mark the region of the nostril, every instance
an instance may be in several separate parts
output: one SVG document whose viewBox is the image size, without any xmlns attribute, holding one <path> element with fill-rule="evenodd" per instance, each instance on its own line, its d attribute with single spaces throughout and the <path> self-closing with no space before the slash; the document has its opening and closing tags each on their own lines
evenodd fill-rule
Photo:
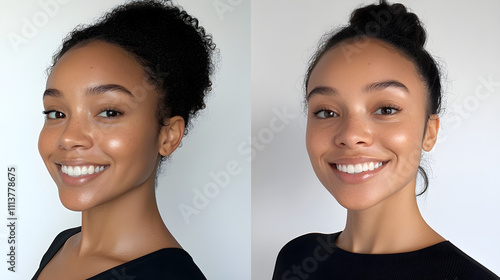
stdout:
<svg viewBox="0 0 500 280">
<path fill-rule="evenodd" d="M 92 137 L 88 134 L 81 131 L 77 129 L 72 129 L 74 130 L 65 130 L 59 139 L 58 143 L 59 147 L 65 150 L 72 150 L 78 148 L 87 148 L 92 146 Z"/>
</svg>

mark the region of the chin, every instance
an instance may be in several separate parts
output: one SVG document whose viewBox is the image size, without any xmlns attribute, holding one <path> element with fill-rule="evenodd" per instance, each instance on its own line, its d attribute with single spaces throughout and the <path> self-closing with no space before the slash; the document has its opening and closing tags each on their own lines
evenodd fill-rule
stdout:
<svg viewBox="0 0 500 280">
<path fill-rule="evenodd" d="M 360 211 L 368 209 L 372 207 L 377 204 L 378 204 L 378 202 L 366 201 L 361 201 L 346 199 L 339 199 L 335 198 L 340 205 L 348 210 L 355 211 Z"/>
<path fill-rule="evenodd" d="M 61 199 L 61 204 L 62 202 L 63 206 L 69 210 L 77 212 L 82 212 L 87 210 L 91 208 L 89 207 L 84 203 L 74 201 L 70 201 Z"/>
<path fill-rule="evenodd" d="M 332 195 L 337 201 L 340 205 L 348 210 L 356 211 L 360 211 L 368 209 L 378 204 L 385 199 L 373 195 L 375 194 L 362 193 L 364 192 L 361 190 L 354 190 L 350 193 L 340 193 L 333 191 L 329 190 Z"/>
<path fill-rule="evenodd" d="M 361 211 L 366 210 L 378 204 L 378 202 L 372 203 L 364 201 L 363 202 L 357 201 L 351 201 L 345 200 L 347 201 L 341 201 L 337 199 L 340 205 L 348 210 L 355 211 Z"/>
<path fill-rule="evenodd" d="M 95 202 L 94 204 L 90 199 L 85 199 L 84 196 L 78 194 L 66 192 L 59 190 L 59 197 L 61 202 L 65 208 L 72 211 L 76 211 L 80 212 L 85 211 L 95 206 Z"/>
</svg>

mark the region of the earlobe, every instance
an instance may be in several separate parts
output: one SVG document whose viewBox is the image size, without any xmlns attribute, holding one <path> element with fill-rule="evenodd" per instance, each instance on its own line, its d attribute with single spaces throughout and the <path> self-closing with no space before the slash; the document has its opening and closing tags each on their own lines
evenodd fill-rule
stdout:
<svg viewBox="0 0 500 280">
<path fill-rule="evenodd" d="M 163 156 L 167 156 L 171 154 L 179 145 L 184 135 L 185 125 L 184 119 L 179 116 L 175 116 L 166 120 L 166 124 L 161 127 L 159 135 L 159 153 Z"/>
<path fill-rule="evenodd" d="M 422 146 L 423 150 L 427 152 L 431 151 L 435 144 L 437 140 L 437 137 L 439 129 L 439 119 L 438 115 L 435 114 L 430 116 L 427 122 L 426 131 L 423 142 Z"/>
</svg>

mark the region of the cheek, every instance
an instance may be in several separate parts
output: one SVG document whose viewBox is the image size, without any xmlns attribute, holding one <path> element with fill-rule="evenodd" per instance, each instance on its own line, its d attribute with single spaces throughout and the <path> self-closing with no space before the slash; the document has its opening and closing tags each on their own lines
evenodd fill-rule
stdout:
<svg viewBox="0 0 500 280">
<path fill-rule="evenodd" d="M 306 148 L 313 168 L 316 172 L 320 171 L 320 167 L 323 155 L 332 149 L 332 145 L 334 145 L 332 138 L 332 134 L 330 130 L 326 129 L 320 129 L 316 127 L 312 126 L 308 126 L 306 133 Z"/>
<path fill-rule="evenodd" d="M 402 172 L 406 172 L 415 173 L 417 168 L 420 163 L 421 150 L 423 131 L 420 124 L 412 123 L 405 125 L 401 125 L 400 127 L 393 129 L 387 129 L 382 132 L 385 136 L 381 136 L 381 139 L 384 139 L 385 145 L 388 148 L 394 153 L 396 157 Z"/>
<path fill-rule="evenodd" d="M 158 151 L 157 146 L 157 135 L 154 130 L 144 128 L 126 127 L 120 127 L 111 132 L 103 133 L 99 135 L 102 151 L 117 160 L 127 160 L 131 164 L 136 164 L 141 163 L 142 166 L 149 161 L 155 163 Z"/>
<path fill-rule="evenodd" d="M 306 148 L 309 156 L 313 164 L 314 164 L 316 158 L 317 158 L 320 149 L 321 141 L 317 138 L 320 138 L 318 131 L 316 131 L 308 125 L 306 133 Z"/>
<path fill-rule="evenodd" d="M 49 130 L 44 126 L 41 131 L 39 135 L 38 143 L 38 147 L 39 153 L 42 158 L 44 162 L 48 159 L 48 156 L 51 150 L 55 147 L 57 147 L 57 140 L 53 132 Z"/>
<path fill-rule="evenodd" d="M 119 150 L 123 148 L 125 146 L 127 146 L 127 143 L 124 143 L 117 139 L 110 139 L 109 143 L 108 144 L 108 148 L 111 150 Z"/>
</svg>

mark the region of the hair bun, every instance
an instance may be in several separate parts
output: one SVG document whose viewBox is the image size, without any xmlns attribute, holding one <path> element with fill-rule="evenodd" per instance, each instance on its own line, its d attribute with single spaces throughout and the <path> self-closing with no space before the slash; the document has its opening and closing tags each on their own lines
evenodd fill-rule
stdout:
<svg viewBox="0 0 500 280">
<path fill-rule="evenodd" d="M 386 1 L 382 0 L 379 5 L 373 4 L 354 10 L 349 21 L 350 26 L 366 34 L 371 37 L 380 37 L 395 40 L 395 44 L 412 44 L 423 49 L 427 35 L 417 15 L 408 11 L 404 5 L 397 3 L 389 5 Z"/>
</svg>

